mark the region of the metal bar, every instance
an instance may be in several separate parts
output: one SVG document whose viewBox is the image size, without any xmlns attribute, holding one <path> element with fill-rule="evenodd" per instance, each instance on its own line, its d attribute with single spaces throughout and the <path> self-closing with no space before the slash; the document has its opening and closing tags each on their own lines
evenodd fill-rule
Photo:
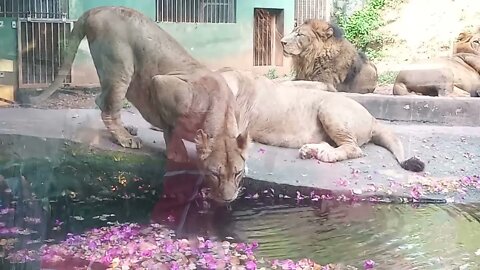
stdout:
<svg viewBox="0 0 480 270">
<path fill-rule="evenodd" d="M 162 4 L 165 3 L 165 4 L 162 10 L 162 15 L 163 21 L 168 21 L 168 3 L 169 5 L 168 1 L 170 0 L 162 0 Z M 166 14 L 166 19 L 165 17 Z"/>
<path fill-rule="evenodd" d="M 44 23 L 44 36 L 43 34 L 44 41 L 44 45 L 45 53 L 44 57 L 45 65 L 44 67 L 45 71 L 45 82 L 48 83 L 48 59 L 49 61 L 48 54 L 47 40 L 48 36 L 47 27 L 47 23 Z"/>
<path fill-rule="evenodd" d="M 231 22 L 231 5 L 230 5 L 232 1 L 233 0 L 228 0 L 229 5 L 228 8 L 227 22 Z"/>
<path fill-rule="evenodd" d="M 272 30 L 268 28 L 270 28 L 270 24 L 269 22 L 270 18 L 268 15 L 270 14 L 267 14 L 267 18 L 265 20 L 266 41 L 265 48 L 266 48 L 265 61 L 265 65 L 267 65 L 269 64 L 270 56 L 270 31 Z"/>
<path fill-rule="evenodd" d="M 59 66 L 61 67 L 63 63 L 64 59 L 64 52 L 66 51 L 65 44 L 65 32 L 66 24 L 62 23 L 61 32 L 61 40 L 60 53 Z"/>
<path fill-rule="evenodd" d="M 228 18 L 228 10 L 230 5 L 229 5 L 230 0 L 227 0 L 225 3 L 224 7 L 223 8 L 223 19 L 225 23 L 229 23 Z"/>
<path fill-rule="evenodd" d="M 37 1 L 35 0 L 34 3 L 34 7 L 33 12 L 31 8 L 29 8 L 29 12 L 30 10 L 32 14 L 33 15 L 31 16 L 36 18 L 36 13 L 35 13 L 37 10 Z M 31 4 L 31 2 L 28 3 Z"/>
<path fill-rule="evenodd" d="M 23 83 L 24 76 L 23 53 L 22 48 L 23 48 L 22 44 L 23 40 L 22 38 L 23 28 L 19 20 L 17 18 L 17 45 L 18 43 L 17 50 L 17 57 L 18 79 L 18 83 L 19 87 L 24 84 Z"/>
<path fill-rule="evenodd" d="M 259 57 L 259 61 L 260 65 L 263 65 L 263 50 L 264 46 L 263 42 L 262 42 L 264 38 L 263 37 L 263 30 L 262 32 L 264 25 L 263 27 L 263 22 L 261 19 L 261 15 L 260 10 L 258 10 L 258 14 L 259 26 L 258 31 L 259 29 L 259 50 L 260 52 Z"/>
<path fill-rule="evenodd" d="M 190 0 L 190 14 L 191 20 L 189 20 L 193 23 L 196 23 L 197 21 L 197 16 L 196 18 L 197 10 L 196 0 L 192 0 L 191 2 Z"/>
<path fill-rule="evenodd" d="M 215 7 L 215 11 L 216 23 L 220 23 L 221 22 L 220 19 L 220 10 L 222 6 L 220 2 L 224 0 L 215 0 L 216 4 Z"/>
<path fill-rule="evenodd" d="M 40 18 L 43 18 L 44 14 L 43 5 L 43 0 L 36 0 L 40 2 Z"/>
<path fill-rule="evenodd" d="M 58 14 L 59 14 L 56 8 L 56 3 L 60 2 L 59 1 L 53 0 L 48 0 L 51 1 L 50 4 L 51 16 L 51 18 L 57 18 Z"/>
<path fill-rule="evenodd" d="M 36 65 L 39 60 L 40 62 L 38 66 L 39 67 L 38 78 L 37 77 L 38 82 L 41 82 L 42 78 L 42 51 L 41 32 L 41 23 L 36 23 L 37 27 L 37 33 L 36 37 L 38 48 L 37 52 L 37 56 Z"/>
<path fill-rule="evenodd" d="M 50 25 L 50 38 L 49 36 L 51 43 L 50 57 L 51 63 L 51 68 L 50 81 L 53 81 L 54 73 L 55 69 L 54 67 L 55 63 L 54 58 L 54 41 L 53 33 L 54 25 L 52 22 Z"/>
<path fill-rule="evenodd" d="M 207 2 L 205 7 L 207 10 L 207 17 L 206 22 L 212 23 L 214 18 L 213 17 L 213 13 L 212 4 L 211 2 Z"/>
<path fill-rule="evenodd" d="M 63 24 L 63 38 L 62 42 L 63 44 L 62 57 L 62 61 L 60 63 L 60 68 L 65 60 L 65 56 L 64 58 L 65 52 L 67 49 L 68 51 L 67 44 L 67 34 L 65 33 L 67 26 L 67 24 Z"/>
<path fill-rule="evenodd" d="M 61 55 L 61 50 L 60 35 L 61 23 L 60 23 L 58 24 L 57 25 L 57 29 L 56 33 L 57 37 L 57 42 L 56 46 L 57 52 L 57 58 L 58 62 L 56 62 L 56 69 L 59 70 Z M 54 80 L 56 75 L 54 73 Z"/>
<path fill-rule="evenodd" d="M 35 36 L 36 38 L 35 31 L 35 27 L 34 23 L 29 23 L 31 24 L 32 32 L 33 45 L 32 50 L 32 63 L 33 71 L 32 69 L 33 77 L 33 83 L 36 83 L 35 77 L 36 71 L 35 51 L 35 50 L 37 46 Z"/>
<path fill-rule="evenodd" d="M 33 53 L 34 52 L 29 50 L 33 50 L 33 46 L 30 46 L 30 44 L 33 41 L 31 33 L 32 33 L 32 24 L 27 22 L 25 22 L 25 37 L 26 45 L 25 47 L 27 58 L 25 62 L 27 66 L 27 83 L 30 83 L 30 80 L 33 76 L 33 69 L 34 67 L 30 60 L 31 57 Z"/>
</svg>

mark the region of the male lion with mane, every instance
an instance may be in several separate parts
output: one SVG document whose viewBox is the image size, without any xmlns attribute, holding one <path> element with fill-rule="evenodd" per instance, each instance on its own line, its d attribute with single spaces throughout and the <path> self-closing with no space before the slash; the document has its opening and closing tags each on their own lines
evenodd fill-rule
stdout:
<svg viewBox="0 0 480 270">
<path fill-rule="evenodd" d="M 480 34 L 478 31 L 474 33 L 466 31 L 459 34 L 454 45 L 452 56 L 439 57 L 432 59 L 418 61 L 411 65 L 409 69 L 401 70 L 398 74 L 394 84 L 393 91 L 393 95 L 412 95 L 416 94 L 429 96 L 476 97 L 480 97 Z"/>
<path fill-rule="evenodd" d="M 336 91 L 358 93 L 364 94 L 373 92 L 377 85 L 378 74 L 375 65 L 368 59 L 364 53 L 358 51 L 351 42 L 344 38 L 342 29 L 335 25 L 318 19 L 311 19 L 306 21 L 281 40 L 284 54 L 292 57 L 295 76 L 295 80 L 319 81 L 327 84 L 332 92 Z"/>
<path fill-rule="evenodd" d="M 276 82 L 261 76 L 256 76 L 249 72 L 238 71 L 231 68 L 224 68 L 219 70 L 226 80 L 236 97 L 237 103 L 237 117 L 249 120 L 248 125 L 249 134 L 254 141 L 268 145 L 291 148 L 299 148 L 300 158 L 308 158 L 313 157 L 324 162 L 335 162 L 362 157 L 363 153 L 360 147 L 368 142 L 372 142 L 389 150 L 394 156 L 402 168 L 411 171 L 418 172 L 423 170 L 425 166 L 422 161 L 414 157 L 405 160 L 403 144 L 395 134 L 386 126 L 377 121 L 361 104 L 343 95 L 326 91 L 321 91 L 311 88 L 305 88 L 288 82 Z"/>
<path fill-rule="evenodd" d="M 141 148 L 140 138 L 133 136 L 137 129 L 123 126 L 120 113 L 125 96 L 136 107 L 144 118 L 154 126 L 163 129 L 168 158 L 180 162 L 188 162 L 188 155 L 182 140 L 195 142 L 198 156 L 198 163 L 205 176 L 207 186 L 211 187 L 211 197 L 218 202 L 228 202 L 237 198 L 244 173 L 249 137 L 246 131 L 240 132 L 235 114 L 235 99 L 222 76 L 213 72 L 193 58 L 179 43 L 153 21 L 137 11 L 123 7 L 98 7 L 85 12 L 75 24 L 71 34 L 65 60 L 54 83 L 39 96 L 33 99 L 34 104 L 46 99 L 61 86 L 72 65 L 81 40 L 86 36 L 101 86 L 101 92 L 95 101 L 100 109 L 103 122 L 113 138 L 120 145 L 127 148 Z"/>
</svg>

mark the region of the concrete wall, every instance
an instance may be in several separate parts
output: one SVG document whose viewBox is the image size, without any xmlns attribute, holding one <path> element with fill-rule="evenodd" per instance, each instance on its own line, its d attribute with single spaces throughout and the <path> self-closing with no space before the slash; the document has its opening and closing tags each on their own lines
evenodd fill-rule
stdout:
<svg viewBox="0 0 480 270">
<path fill-rule="evenodd" d="M 0 97 L 9 100 L 14 100 L 14 89 L 16 88 L 18 80 L 17 69 L 17 33 L 16 29 L 12 27 L 12 21 L 16 21 L 11 18 L 0 18 Z M 0 102 L 0 107 L 7 104 L 3 102 Z"/>
<path fill-rule="evenodd" d="M 294 0 L 237 0 L 237 23 L 229 24 L 220 24 L 206 23 L 202 24 L 186 23 L 158 23 L 183 45 L 192 55 L 212 68 L 217 68 L 225 66 L 232 66 L 237 68 L 255 70 L 263 73 L 272 67 L 253 68 L 253 22 L 254 8 L 272 8 L 284 10 L 284 32 L 288 33 L 292 30 L 294 22 Z M 84 11 L 94 7 L 109 5 L 118 5 L 127 6 L 138 10 L 151 18 L 155 20 L 155 0 L 144 0 L 140 1 L 132 0 L 70 0 L 70 19 L 76 20 Z M 86 40 L 81 44 L 77 54 L 72 72 L 73 84 L 79 85 L 98 84 L 98 79 L 91 58 Z M 290 69 L 288 59 L 285 59 L 283 67 L 276 67 L 279 74 L 288 73 Z"/>
</svg>

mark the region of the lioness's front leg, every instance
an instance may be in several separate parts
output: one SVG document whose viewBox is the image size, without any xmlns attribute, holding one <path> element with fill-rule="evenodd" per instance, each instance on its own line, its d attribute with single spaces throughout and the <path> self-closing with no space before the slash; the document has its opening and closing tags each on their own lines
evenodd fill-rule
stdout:
<svg viewBox="0 0 480 270">
<path fill-rule="evenodd" d="M 151 99 L 155 100 L 162 118 L 169 119 L 171 127 L 165 128 L 163 133 L 166 146 L 167 159 L 180 163 L 189 161 L 188 154 L 182 139 L 184 137 L 189 135 L 184 133 L 184 127 L 189 125 L 187 113 L 190 106 L 192 97 L 191 84 L 177 76 L 173 75 L 157 75 L 152 78 L 151 85 Z"/>
</svg>

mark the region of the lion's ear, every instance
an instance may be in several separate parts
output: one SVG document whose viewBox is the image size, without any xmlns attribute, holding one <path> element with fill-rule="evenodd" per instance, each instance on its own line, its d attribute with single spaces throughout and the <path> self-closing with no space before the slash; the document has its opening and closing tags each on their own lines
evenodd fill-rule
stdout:
<svg viewBox="0 0 480 270">
<path fill-rule="evenodd" d="M 327 39 L 332 37 L 334 34 L 334 29 L 332 25 L 329 25 L 325 32 L 326 37 Z"/>
<path fill-rule="evenodd" d="M 243 132 L 238 135 L 236 139 L 237 145 L 242 152 L 246 153 L 250 145 L 251 141 L 251 139 L 247 130 L 244 130 Z"/>
<path fill-rule="evenodd" d="M 195 143 L 197 151 L 198 158 L 201 160 L 205 160 L 210 154 L 212 152 L 211 145 L 211 140 L 205 132 L 201 129 L 200 128 L 197 132 L 195 139 Z"/>
<path fill-rule="evenodd" d="M 468 31 L 464 31 L 459 34 L 457 38 L 457 42 L 465 41 L 469 41 L 468 40 L 471 35 L 472 34 Z"/>
</svg>

